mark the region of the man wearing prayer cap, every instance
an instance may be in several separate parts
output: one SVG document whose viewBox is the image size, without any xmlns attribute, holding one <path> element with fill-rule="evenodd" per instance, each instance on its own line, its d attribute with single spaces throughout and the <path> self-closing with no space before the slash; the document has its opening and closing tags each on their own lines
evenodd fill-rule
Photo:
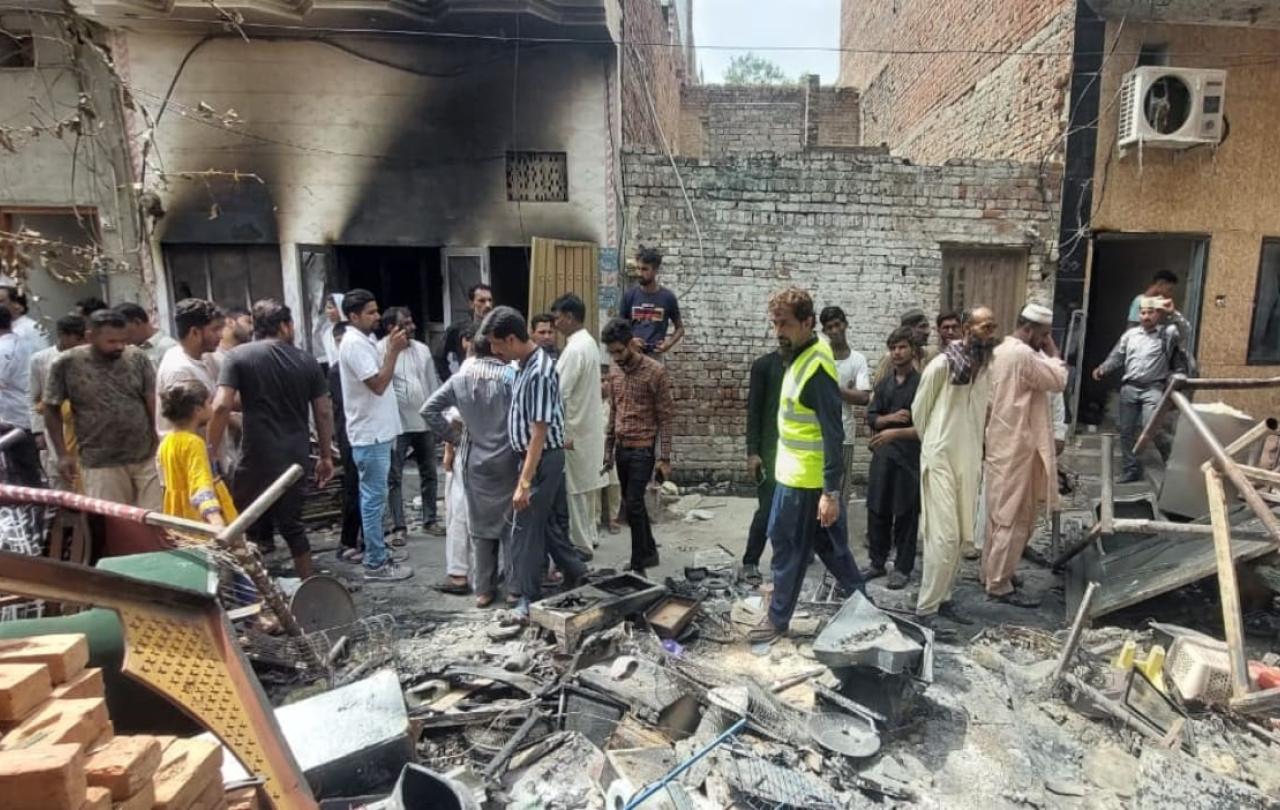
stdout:
<svg viewBox="0 0 1280 810">
<path fill-rule="evenodd" d="M 1031 302 L 1020 312 L 1014 331 L 995 349 L 992 364 L 992 390 L 989 419 L 985 435 L 986 541 L 982 550 L 981 577 L 989 598 L 1024 607 L 1034 607 L 1040 603 L 1015 589 L 1013 581 L 1016 567 L 1035 527 L 1037 505 L 1044 503 L 1051 509 L 1057 494 L 1056 458 L 1052 417 L 1048 394 L 1064 390 L 1068 372 L 1051 337 L 1052 310 Z"/>
</svg>

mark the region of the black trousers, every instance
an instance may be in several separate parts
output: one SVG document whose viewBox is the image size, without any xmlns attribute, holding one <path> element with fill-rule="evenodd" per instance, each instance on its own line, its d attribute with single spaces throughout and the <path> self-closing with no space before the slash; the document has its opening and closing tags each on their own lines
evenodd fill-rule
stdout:
<svg viewBox="0 0 1280 810">
<path fill-rule="evenodd" d="M 40 489 L 46 485 L 38 447 L 33 432 L 24 429 L 22 436 L 5 450 L 6 483 Z"/>
<path fill-rule="evenodd" d="M 296 557 L 310 552 L 310 545 L 302 515 L 308 476 L 304 475 L 280 497 L 245 534 L 263 550 L 270 550 L 273 546 L 273 533 L 278 532 L 286 543 L 292 555 Z M 265 470 L 260 471 L 246 468 L 243 464 L 232 482 L 232 496 L 238 510 L 243 511 L 277 479 L 288 467 L 283 467 L 277 472 Z"/>
<path fill-rule="evenodd" d="M 908 576 L 912 573 L 916 557 L 918 537 L 919 511 L 910 512 L 902 515 L 884 514 L 868 510 L 868 541 L 870 561 L 873 567 L 884 568 L 891 550 L 896 549 L 894 560 L 894 570 Z"/>
<path fill-rule="evenodd" d="M 432 432 L 407 432 L 398 436 L 393 451 L 388 480 L 388 501 L 393 520 L 393 529 L 402 530 L 407 528 L 402 485 L 404 467 L 411 452 L 418 468 L 422 503 L 420 518 L 424 526 L 437 522 L 437 474 L 435 452 L 435 437 Z"/>
<path fill-rule="evenodd" d="M 513 577 L 525 604 L 540 600 L 546 561 L 549 555 L 565 578 L 566 583 L 575 583 L 585 575 L 586 568 L 571 543 L 568 533 L 568 504 L 564 470 L 565 459 L 563 449 L 544 450 L 530 488 L 530 503 L 528 507 L 514 514 L 510 548 Z"/>
<path fill-rule="evenodd" d="M 343 548 L 358 548 L 362 524 L 359 495 L 359 483 L 358 472 L 349 443 L 340 439 L 339 446 L 342 469 L 342 518 L 340 543 Z"/>
<path fill-rule="evenodd" d="M 743 559 L 744 565 L 758 565 L 768 539 L 767 529 L 776 485 L 772 475 L 768 475 L 764 482 L 757 485 L 757 498 L 758 504 L 750 525 L 746 549 Z"/>
<path fill-rule="evenodd" d="M 630 561 L 633 568 L 645 568 L 658 554 L 645 502 L 646 489 L 653 475 L 656 460 L 654 448 L 634 448 L 618 447 L 616 451 L 617 471 L 626 515 L 631 534 L 632 548 Z"/>
</svg>

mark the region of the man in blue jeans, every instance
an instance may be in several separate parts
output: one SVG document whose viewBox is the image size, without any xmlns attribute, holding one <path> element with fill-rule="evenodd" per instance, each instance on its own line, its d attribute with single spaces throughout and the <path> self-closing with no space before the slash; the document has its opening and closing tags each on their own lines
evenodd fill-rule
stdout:
<svg viewBox="0 0 1280 810">
<path fill-rule="evenodd" d="M 400 326 L 391 326 L 382 350 L 372 334 L 380 319 L 378 304 L 370 291 L 355 288 L 343 298 L 342 309 L 350 325 L 339 348 L 339 360 L 348 439 L 358 472 L 364 545 L 364 579 L 375 581 L 396 581 L 413 576 L 412 568 L 400 564 L 406 557 L 395 558 L 385 544 L 383 518 L 387 503 L 389 474 L 394 444 L 401 431 L 399 410 L 392 383 L 398 358 L 408 346 L 408 336 Z"/>
</svg>

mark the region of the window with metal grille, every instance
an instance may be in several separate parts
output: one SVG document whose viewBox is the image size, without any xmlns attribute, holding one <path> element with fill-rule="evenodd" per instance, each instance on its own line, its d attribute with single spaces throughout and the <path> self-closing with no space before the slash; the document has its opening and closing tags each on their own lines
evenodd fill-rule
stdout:
<svg viewBox="0 0 1280 810">
<path fill-rule="evenodd" d="M 33 67 L 35 63 L 34 37 L 29 34 L 16 34 L 5 32 L 0 32 L 0 68 L 24 68 Z"/>
<path fill-rule="evenodd" d="M 1248 364 L 1260 364 L 1271 365 L 1280 363 L 1280 239 L 1269 238 L 1263 240 L 1257 282 L 1247 360 Z"/>
<path fill-rule="evenodd" d="M 508 151 L 506 158 L 506 175 L 507 195 L 508 201 L 531 202 L 568 202 L 568 190 L 567 157 L 566 152 Z"/>
</svg>

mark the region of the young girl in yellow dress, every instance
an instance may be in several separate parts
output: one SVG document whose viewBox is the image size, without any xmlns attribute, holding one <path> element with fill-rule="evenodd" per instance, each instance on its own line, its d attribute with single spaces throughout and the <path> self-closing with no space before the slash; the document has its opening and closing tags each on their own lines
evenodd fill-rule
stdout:
<svg viewBox="0 0 1280 810">
<path fill-rule="evenodd" d="M 196 381 L 183 381 L 159 393 L 159 404 L 162 415 L 174 425 L 174 430 L 163 438 L 157 452 L 157 464 L 163 490 L 163 511 L 167 514 L 223 527 L 236 518 L 237 512 L 226 485 L 212 468 L 202 430 L 212 415 L 207 387 Z"/>
</svg>

